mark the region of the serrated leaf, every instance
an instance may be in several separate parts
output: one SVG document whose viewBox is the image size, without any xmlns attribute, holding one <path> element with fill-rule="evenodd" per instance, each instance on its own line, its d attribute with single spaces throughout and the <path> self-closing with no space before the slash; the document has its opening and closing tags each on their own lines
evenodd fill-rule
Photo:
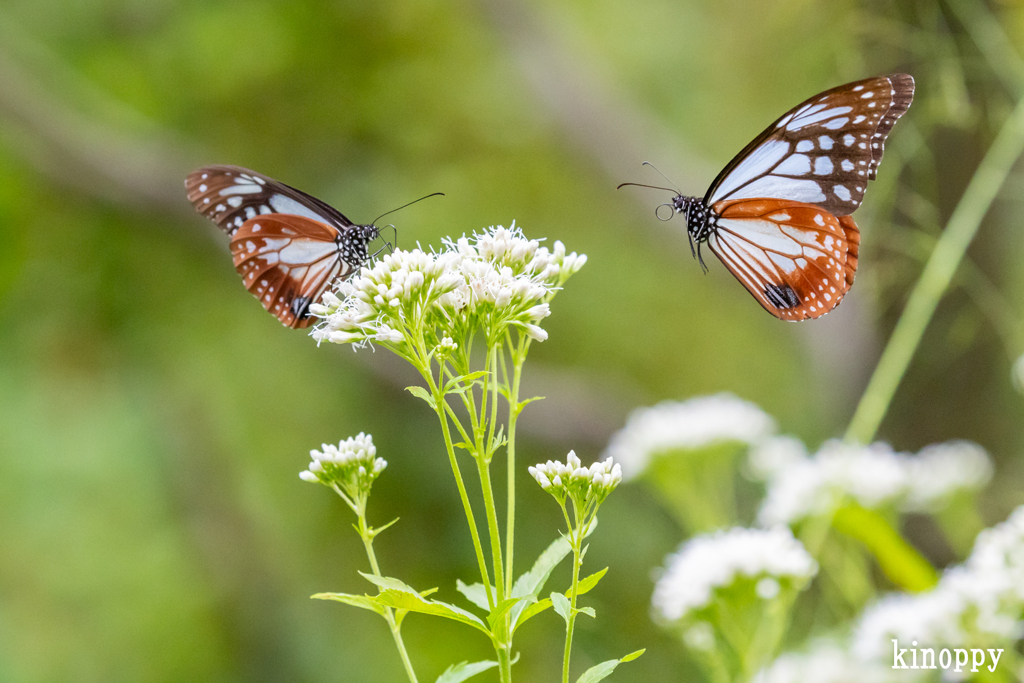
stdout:
<svg viewBox="0 0 1024 683">
<path fill-rule="evenodd" d="M 430 407 L 436 410 L 437 405 L 430 393 L 424 388 L 417 385 L 406 387 L 406 390 L 415 396 L 427 402 Z"/>
<path fill-rule="evenodd" d="M 577 683 L 596 683 L 602 680 L 612 673 L 619 664 L 635 660 L 645 652 L 645 648 L 626 655 L 622 659 L 609 660 L 597 665 L 587 670 L 577 681 Z"/>
<path fill-rule="evenodd" d="M 543 551 L 529 571 L 520 576 L 513 585 L 512 597 L 523 597 L 529 595 L 535 595 L 539 598 L 539 594 L 554 568 L 571 552 L 571 546 L 568 539 L 564 536 L 555 540 Z M 526 605 L 514 607 L 511 620 L 513 630 L 518 626 L 521 615 Z M 598 525 L 595 517 L 587 535 L 593 532 Z M 533 612 L 532 616 L 543 609 Z M 540 600 L 536 605 L 544 601 Z"/>
<path fill-rule="evenodd" d="M 499 664 L 494 661 L 485 660 L 480 662 L 470 663 L 464 661 L 458 664 L 450 666 L 436 681 L 436 683 L 460 683 L 479 673 L 495 667 Z"/>
<path fill-rule="evenodd" d="M 419 593 L 396 589 L 385 589 L 378 597 L 379 603 L 398 609 L 403 609 L 413 612 L 443 617 L 471 626 L 485 633 L 489 637 L 493 636 L 481 619 L 467 611 L 444 602 L 424 599 Z"/>
<path fill-rule="evenodd" d="M 553 592 L 550 597 L 555 611 L 557 613 L 568 623 L 570 616 L 571 603 L 563 593 Z"/>
<path fill-rule="evenodd" d="M 588 606 L 588 607 L 577 608 L 577 613 L 581 613 L 586 615 L 592 618 L 596 618 L 596 614 L 593 608 Z"/>
<path fill-rule="evenodd" d="M 330 600 L 337 601 L 342 603 L 376 612 L 381 615 L 385 615 L 385 609 L 379 603 L 375 597 L 363 595 L 355 595 L 343 593 L 319 593 L 311 596 L 311 599 Z"/>
<path fill-rule="evenodd" d="M 487 600 L 486 588 L 483 584 L 478 582 L 468 585 L 463 582 L 459 579 L 457 579 L 456 587 L 458 591 L 470 601 L 474 605 L 485 611 L 489 611 L 490 607 Z"/>
</svg>

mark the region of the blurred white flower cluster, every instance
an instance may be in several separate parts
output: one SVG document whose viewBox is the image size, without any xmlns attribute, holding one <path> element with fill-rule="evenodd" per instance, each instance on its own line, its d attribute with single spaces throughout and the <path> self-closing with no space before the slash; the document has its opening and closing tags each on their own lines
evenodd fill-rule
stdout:
<svg viewBox="0 0 1024 683">
<path fill-rule="evenodd" d="M 854 632 L 853 653 L 865 661 L 882 661 L 893 656 L 891 638 L 927 643 L 929 647 L 982 646 L 992 647 L 1019 639 L 1024 633 L 1024 535 L 1024 506 L 1016 509 L 1008 520 L 979 534 L 972 553 L 964 564 L 947 570 L 935 588 L 925 593 L 889 595 L 865 610 Z"/>
<path fill-rule="evenodd" d="M 584 467 L 574 451 L 569 451 L 565 463 L 551 460 L 528 468 L 529 472 L 542 488 L 561 502 L 568 496 L 574 498 L 581 508 L 592 501 L 598 504 L 622 481 L 621 467 L 610 458 L 593 463 L 588 467 Z"/>
<path fill-rule="evenodd" d="M 896 453 L 887 444 L 877 443 L 867 446 L 853 445 L 834 440 L 825 443 L 813 457 L 802 457 L 792 437 L 776 437 L 763 443 L 751 453 L 751 470 L 770 474 L 767 493 L 758 515 L 761 525 L 793 524 L 809 517 L 827 514 L 849 499 L 868 509 L 891 506 L 902 511 L 926 511 L 939 508 L 957 493 L 980 490 L 992 477 L 992 465 L 985 451 L 975 443 L 955 441 L 927 446 L 916 456 Z"/>
<path fill-rule="evenodd" d="M 850 652 L 839 643 L 831 640 L 820 640 L 812 643 L 806 652 L 792 652 L 781 655 L 769 666 L 762 670 L 753 678 L 752 683 L 887 683 L 895 678 L 891 671 L 880 665 L 872 665 L 856 659 Z"/>
<path fill-rule="evenodd" d="M 655 588 L 652 603 L 656 615 L 669 622 L 680 622 L 711 604 L 717 597 L 716 592 L 733 586 L 740 581 L 752 582 L 757 595 L 763 599 L 772 599 L 778 595 L 782 584 L 801 586 L 818 572 L 818 565 L 788 528 L 756 529 L 736 528 L 695 537 L 685 542 L 678 551 L 667 559 L 667 565 Z"/>
<path fill-rule="evenodd" d="M 893 639 L 908 647 L 915 643 L 934 649 L 962 647 L 1008 648 L 1024 634 L 1024 506 L 1020 506 L 1005 522 L 979 534 L 972 553 L 965 563 L 947 570 L 935 588 L 923 593 L 902 593 L 888 595 L 866 609 L 856 623 L 849 643 L 822 641 L 813 643 L 806 652 L 783 654 L 754 678 L 754 683 L 879 683 L 894 681 L 918 680 L 929 675 L 927 670 L 893 672 Z"/>
<path fill-rule="evenodd" d="M 835 642 L 829 641 L 820 641 L 813 644 L 806 653 L 786 653 L 779 657 L 768 667 L 760 672 L 754 679 L 754 683 L 852 683 L 871 683 L 878 679 L 866 675 L 859 662 L 853 660 L 848 651 Z"/>
<path fill-rule="evenodd" d="M 700 449 L 717 443 L 731 441 L 749 444 L 759 443 L 775 431 L 775 422 L 754 403 L 740 399 L 728 392 L 715 395 L 695 398 L 683 402 L 665 401 L 655 406 L 634 410 L 623 428 L 612 437 L 605 454 L 622 464 L 624 476 L 629 479 L 642 473 L 654 457 L 673 451 Z"/>
<path fill-rule="evenodd" d="M 465 333 L 479 325 L 496 339 L 511 326 L 542 342 L 548 334 L 537 324 L 551 313 L 548 304 L 553 293 L 586 263 L 586 255 L 568 254 L 559 240 L 551 251 L 534 240 L 527 240 L 515 225 L 510 229 L 499 226 L 468 238 L 447 241 L 441 253 L 397 249 L 337 286 L 336 292 L 325 293 L 322 302 L 309 307 L 312 313 L 324 320 L 311 333 L 316 340 L 360 345 L 374 341 L 386 344 L 399 351 L 408 351 L 408 344 L 429 343 L 429 349 L 442 345 L 442 352 L 451 352 Z"/>
<path fill-rule="evenodd" d="M 353 500 L 367 494 L 374 481 L 388 465 L 384 459 L 376 457 L 376 449 L 372 440 L 372 435 L 362 433 L 342 441 L 336 446 L 329 444 L 322 444 L 321 450 L 310 450 L 311 462 L 307 469 L 300 473 L 300 477 L 305 481 L 322 483 L 335 489 L 339 488 Z"/>
</svg>

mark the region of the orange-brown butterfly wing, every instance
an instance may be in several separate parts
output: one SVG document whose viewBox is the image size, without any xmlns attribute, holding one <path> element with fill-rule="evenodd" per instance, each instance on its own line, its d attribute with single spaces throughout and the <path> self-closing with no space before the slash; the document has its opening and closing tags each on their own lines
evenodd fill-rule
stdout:
<svg viewBox="0 0 1024 683">
<path fill-rule="evenodd" d="M 309 304 L 317 302 L 335 279 L 347 277 L 354 268 L 342 258 L 338 229 L 304 216 L 288 214 L 264 214 L 246 221 L 233 233 L 230 246 L 235 266 L 248 290 L 257 298 L 266 310 L 274 315 L 286 326 L 297 329 L 308 327 L 314 320 L 309 314 Z"/>
<path fill-rule="evenodd" d="M 715 227 L 708 239 L 710 248 L 765 309 L 780 319 L 794 321 L 820 317 L 837 306 L 852 284 L 856 273 L 860 236 L 856 225 L 850 216 L 838 217 L 815 205 L 787 200 L 758 198 L 724 201 L 712 205 Z"/>
</svg>

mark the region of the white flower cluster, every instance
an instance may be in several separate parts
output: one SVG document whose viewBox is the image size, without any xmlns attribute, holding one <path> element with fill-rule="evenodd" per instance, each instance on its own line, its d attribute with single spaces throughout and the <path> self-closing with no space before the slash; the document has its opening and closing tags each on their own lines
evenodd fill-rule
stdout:
<svg viewBox="0 0 1024 683">
<path fill-rule="evenodd" d="M 780 582 L 801 583 L 815 576 L 819 566 L 788 528 L 754 529 L 737 527 L 732 529 L 694 537 L 683 544 L 679 551 L 667 558 L 667 567 L 657 582 L 652 599 L 653 608 L 660 617 L 670 622 L 677 622 L 711 604 L 716 591 L 727 588 L 742 579 L 754 581 L 757 594 L 764 599 L 771 599 L 780 592 Z"/>
<path fill-rule="evenodd" d="M 551 460 L 528 468 L 529 472 L 543 489 L 562 501 L 568 495 L 577 499 L 580 504 L 593 500 L 599 503 L 622 481 L 621 467 L 610 457 L 602 461 L 594 462 L 588 467 L 584 467 L 574 451 L 569 451 L 565 463 Z"/>
<path fill-rule="evenodd" d="M 643 472 L 654 457 L 671 451 L 700 449 L 721 442 L 734 441 L 750 444 L 757 443 L 775 431 L 775 422 L 756 405 L 727 393 L 695 398 L 683 402 L 667 401 L 652 407 L 637 409 L 630 416 L 625 427 L 612 437 L 606 453 L 622 464 L 627 479 L 637 476 Z"/>
<path fill-rule="evenodd" d="M 447 351 L 456 349 L 455 339 L 474 325 L 483 324 L 490 335 L 501 335 L 508 326 L 515 326 L 534 339 L 544 341 L 548 333 L 537 324 L 551 313 L 548 304 L 554 291 L 586 263 L 586 255 L 567 254 L 564 245 L 557 240 L 552 251 L 525 237 L 514 225 L 510 230 L 500 226 L 471 237 L 445 241 L 445 249 L 439 253 L 397 249 L 336 287 L 336 293 L 326 292 L 321 303 L 310 306 L 311 313 L 323 319 L 311 334 L 318 341 L 361 344 L 374 341 L 388 343 L 400 350 L 405 343 L 431 332 L 442 345 L 448 337 Z"/>
<path fill-rule="evenodd" d="M 971 555 L 964 564 L 947 570 L 933 590 L 917 594 L 896 594 L 885 597 L 865 611 L 854 631 L 852 652 L 865 662 L 883 662 L 892 658 L 892 637 L 901 641 L 926 643 L 928 647 L 983 646 L 991 647 L 1019 639 L 1024 633 L 1024 536 L 1024 505 L 1015 511 L 1007 521 L 979 534 Z"/>
<path fill-rule="evenodd" d="M 869 510 L 890 505 L 902 511 L 935 510 L 958 493 L 979 490 L 990 480 L 993 471 L 990 461 L 983 448 L 970 442 L 956 441 L 926 447 L 916 456 L 896 453 L 885 443 L 862 446 L 829 440 L 812 458 L 800 457 L 794 445 L 769 442 L 752 452 L 751 470 L 759 471 L 772 470 L 762 462 L 771 458 L 761 450 L 787 451 L 782 457 L 776 454 L 771 457 L 788 459 L 788 463 L 774 470 L 758 518 L 761 525 L 793 524 L 805 518 L 828 513 L 849 498 Z"/>
<path fill-rule="evenodd" d="M 300 473 L 300 477 L 305 481 L 322 483 L 329 486 L 340 486 L 353 497 L 366 493 L 374 481 L 387 466 L 387 462 L 376 456 L 376 449 L 372 440 L 372 435 L 362 433 L 342 441 L 336 446 L 329 444 L 322 444 L 322 450 L 310 450 L 310 456 L 312 460 L 307 470 Z"/>
</svg>

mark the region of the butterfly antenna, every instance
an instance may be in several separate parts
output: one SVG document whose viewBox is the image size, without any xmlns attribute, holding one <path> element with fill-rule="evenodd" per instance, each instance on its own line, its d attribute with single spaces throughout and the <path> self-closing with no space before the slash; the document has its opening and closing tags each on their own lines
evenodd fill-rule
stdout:
<svg viewBox="0 0 1024 683">
<path fill-rule="evenodd" d="M 393 209 L 378 216 L 375 220 L 371 222 L 371 225 L 375 225 L 380 218 L 405 208 L 425 199 L 435 196 L 445 196 L 444 193 L 439 192 L 435 192 L 408 203 L 395 209 Z"/>
<path fill-rule="evenodd" d="M 667 181 L 671 186 L 676 187 L 674 182 L 670 179 L 662 172 L 658 168 L 648 161 L 644 161 L 642 165 L 650 166 L 652 168 Z M 679 195 L 683 193 L 677 188 L 673 190 Z"/>
<path fill-rule="evenodd" d="M 679 194 L 675 189 L 669 188 L 644 184 L 628 182 L 618 185 L 616 189 L 620 189 L 625 186 L 636 186 L 649 188 L 654 189 L 663 190 Z"/>
</svg>

